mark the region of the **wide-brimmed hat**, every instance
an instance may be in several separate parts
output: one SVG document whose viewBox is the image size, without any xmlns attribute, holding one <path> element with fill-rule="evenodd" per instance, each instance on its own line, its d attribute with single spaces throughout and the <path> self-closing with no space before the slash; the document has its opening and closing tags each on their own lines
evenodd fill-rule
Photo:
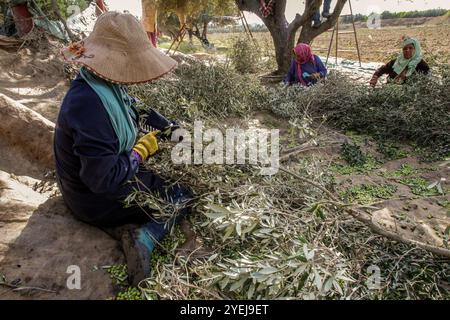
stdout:
<svg viewBox="0 0 450 320">
<path fill-rule="evenodd" d="M 79 42 L 73 43 L 68 47 L 61 50 L 65 60 L 69 62 L 84 66 L 100 77 L 110 82 L 122 84 L 133 84 L 147 82 L 154 80 L 166 74 L 172 70 L 177 66 L 177 62 L 173 59 L 163 54 L 151 44 L 146 33 L 143 28 L 142 24 L 131 14 L 124 14 L 116 12 L 108 12 L 103 14 L 99 17 L 91 34 L 85 39 Z"/>
</svg>

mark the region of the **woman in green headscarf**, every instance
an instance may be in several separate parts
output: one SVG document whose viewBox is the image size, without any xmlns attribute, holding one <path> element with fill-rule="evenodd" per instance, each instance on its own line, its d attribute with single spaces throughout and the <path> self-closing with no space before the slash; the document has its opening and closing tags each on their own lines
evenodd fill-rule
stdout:
<svg viewBox="0 0 450 320">
<path fill-rule="evenodd" d="M 388 82 L 393 82 L 399 84 L 403 84 L 407 78 L 416 73 L 428 74 L 430 69 L 427 63 L 424 61 L 420 44 L 418 40 L 414 38 L 404 38 L 403 45 L 403 51 L 399 56 L 377 70 L 370 81 L 371 86 L 375 87 L 380 76 L 387 74 L 388 76 Z"/>
</svg>

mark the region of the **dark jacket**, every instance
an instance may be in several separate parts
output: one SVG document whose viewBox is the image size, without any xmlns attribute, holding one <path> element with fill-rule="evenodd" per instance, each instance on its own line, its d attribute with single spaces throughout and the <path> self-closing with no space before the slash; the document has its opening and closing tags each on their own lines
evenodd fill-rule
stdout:
<svg viewBox="0 0 450 320">
<path fill-rule="evenodd" d="M 309 62 L 302 64 L 302 73 L 306 72 L 310 74 L 317 73 L 321 73 L 321 78 L 325 78 L 327 75 L 327 70 L 319 56 L 314 55 L 315 60 L 316 64 Z M 285 79 L 285 83 L 290 84 L 299 83 L 300 81 L 297 74 L 297 64 L 298 62 L 294 59 L 292 62 L 287 75 Z M 309 78 L 303 78 L 307 86 L 309 86 L 316 83 L 318 81 L 314 81 Z"/>
<path fill-rule="evenodd" d="M 56 126 L 54 142 L 54 150 L 56 162 L 56 171 L 61 190 L 66 203 L 76 216 L 86 222 L 97 220 L 124 206 L 119 201 L 121 196 L 120 190 L 123 185 L 136 175 L 139 165 L 138 161 L 128 151 L 118 155 L 119 147 L 119 142 L 106 111 L 100 99 L 92 89 L 82 78 L 78 77 L 72 84 L 62 104 Z M 136 110 L 136 122 L 138 118 Z"/>
<path fill-rule="evenodd" d="M 398 75 L 393 69 L 393 67 L 397 59 L 393 59 L 392 61 L 381 67 L 375 72 L 375 76 L 379 77 L 385 74 L 387 74 L 389 79 L 395 79 Z M 422 59 L 420 63 L 418 64 L 414 73 L 417 73 L 428 74 L 430 69 L 427 63 Z"/>
</svg>

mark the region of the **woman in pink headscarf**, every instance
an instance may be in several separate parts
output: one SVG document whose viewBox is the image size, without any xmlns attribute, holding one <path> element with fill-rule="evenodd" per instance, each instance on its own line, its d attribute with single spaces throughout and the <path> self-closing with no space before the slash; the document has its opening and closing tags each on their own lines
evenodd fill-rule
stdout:
<svg viewBox="0 0 450 320">
<path fill-rule="evenodd" d="M 327 70 L 320 58 L 316 55 L 313 54 L 311 48 L 308 44 L 300 43 L 294 49 L 295 58 L 292 62 L 289 70 L 284 82 L 290 85 L 298 83 L 303 86 L 310 86 L 316 83 L 327 76 Z"/>
</svg>

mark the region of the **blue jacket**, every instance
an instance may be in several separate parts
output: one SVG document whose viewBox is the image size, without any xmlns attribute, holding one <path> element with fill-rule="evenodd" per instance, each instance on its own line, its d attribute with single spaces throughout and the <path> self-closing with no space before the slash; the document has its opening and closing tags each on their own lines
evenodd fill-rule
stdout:
<svg viewBox="0 0 450 320">
<path fill-rule="evenodd" d="M 321 74 L 321 78 L 325 78 L 327 74 L 327 70 L 320 58 L 316 55 L 314 55 L 315 61 L 316 61 L 316 65 L 310 62 L 302 64 L 302 73 L 306 72 L 310 74 L 317 73 L 317 72 Z M 297 61 L 294 59 L 292 62 L 287 75 L 285 79 L 285 84 L 292 84 L 300 82 L 297 75 Z M 312 81 L 311 79 L 303 77 L 303 79 L 308 86 L 315 84 L 318 81 Z"/>
<path fill-rule="evenodd" d="M 121 208 L 123 204 L 118 201 L 121 197 L 120 190 L 124 184 L 134 177 L 139 167 L 138 160 L 131 156 L 131 151 L 118 154 L 119 146 L 119 141 L 112 126 L 108 115 L 100 99 L 92 88 L 79 76 L 72 84 L 62 104 L 55 129 L 54 148 L 58 181 L 66 204 L 77 217 L 86 222 L 97 220 Z M 137 123 L 139 118 L 135 109 Z"/>
</svg>

